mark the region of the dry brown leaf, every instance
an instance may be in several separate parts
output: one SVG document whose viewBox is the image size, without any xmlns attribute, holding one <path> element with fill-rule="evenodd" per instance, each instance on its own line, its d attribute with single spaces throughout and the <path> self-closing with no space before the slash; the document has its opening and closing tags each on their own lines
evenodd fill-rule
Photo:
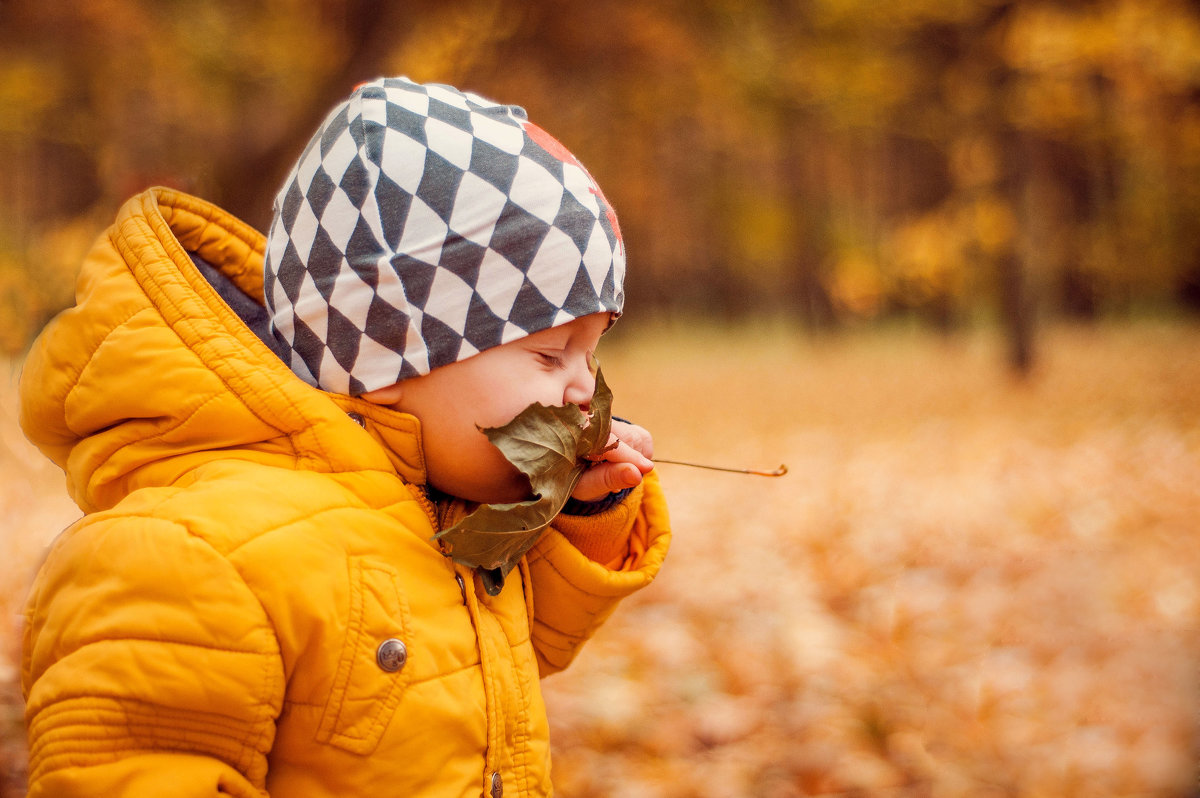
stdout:
<svg viewBox="0 0 1200 798">
<path fill-rule="evenodd" d="M 523 502 L 481 505 L 461 520 L 436 536 L 457 562 L 481 569 L 488 592 L 498 592 L 506 576 L 562 509 L 592 458 L 606 451 L 610 431 L 612 394 L 597 367 L 595 391 L 587 414 L 574 404 L 552 407 L 533 403 L 504 426 L 481 430 L 515 467 L 529 479 L 533 497 Z"/>
</svg>

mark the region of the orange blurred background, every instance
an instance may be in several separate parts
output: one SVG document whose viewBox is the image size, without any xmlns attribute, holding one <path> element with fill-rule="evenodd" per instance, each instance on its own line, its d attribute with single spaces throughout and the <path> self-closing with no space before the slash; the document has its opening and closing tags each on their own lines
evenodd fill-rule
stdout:
<svg viewBox="0 0 1200 798">
<path fill-rule="evenodd" d="M 581 157 L 619 211 L 630 259 L 627 312 L 602 353 L 619 412 L 653 429 L 661 456 L 769 468 L 786 461 L 791 474 L 772 481 L 662 466 L 678 536 L 661 580 L 617 614 L 572 670 L 547 681 L 559 791 L 566 796 L 989 796 L 1194 795 L 1197 721 L 1200 465 L 1200 8 L 1185 0 L 790 0 L 549 3 L 340 0 L 64 0 L 2 0 L 0 15 L 0 325 L 0 594 L 6 655 L 0 662 L 0 796 L 21 794 L 23 754 L 16 632 L 24 591 L 43 546 L 76 516 L 58 471 L 25 443 L 15 422 L 15 380 L 30 337 L 70 300 L 78 259 L 128 195 L 160 183 L 202 195 L 263 229 L 277 186 L 322 116 L 359 81 L 390 73 L 451 84 L 518 105 Z"/>
<path fill-rule="evenodd" d="M 586 4 L 533 4 L 518 0 L 378 2 L 374 0 L 219 0 L 198 5 L 171 0 L 5 0 L 0 12 L 0 278 L 1 345 L 12 354 L 65 302 L 79 253 L 127 196 L 157 183 L 206 196 L 261 229 L 269 220 L 274 192 L 318 122 L 357 82 L 389 73 L 452 84 L 520 105 L 586 162 L 619 210 L 630 253 L 631 318 L 786 318 L 820 330 L 900 317 L 950 331 L 993 321 L 1006 330 L 1014 365 L 1024 369 L 1036 356 L 1035 322 L 1042 317 L 1125 317 L 1200 308 L 1200 34 L 1200 11 L 1187 0 L 896 0 L 738 0 L 595 0 Z"/>
</svg>

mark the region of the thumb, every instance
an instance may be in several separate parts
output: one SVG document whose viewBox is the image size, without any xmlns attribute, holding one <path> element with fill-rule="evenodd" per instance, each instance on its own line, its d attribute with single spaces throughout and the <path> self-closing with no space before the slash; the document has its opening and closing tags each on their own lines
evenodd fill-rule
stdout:
<svg viewBox="0 0 1200 798">
<path fill-rule="evenodd" d="M 583 501 L 594 501 L 612 493 L 637 486 L 642 480 L 641 472 L 635 465 L 628 463 L 600 463 L 584 473 L 572 494 L 574 498 Z"/>
</svg>

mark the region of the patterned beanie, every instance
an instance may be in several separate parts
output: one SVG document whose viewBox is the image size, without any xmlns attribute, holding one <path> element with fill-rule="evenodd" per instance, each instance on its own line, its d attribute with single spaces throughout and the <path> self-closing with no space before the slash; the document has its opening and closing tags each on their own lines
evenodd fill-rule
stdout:
<svg viewBox="0 0 1200 798">
<path fill-rule="evenodd" d="M 528 121 L 523 108 L 495 103 L 448 86 L 388 78 L 364 84 L 327 116 L 277 195 L 267 245 L 264 288 L 274 336 L 291 350 L 290 368 L 309 383 L 330 392 L 358 395 L 469 357 L 484 350 L 596 312 L 622 312 L 625 254 L 616 216 L 588 171 L 560 143 Z"/>
</svg>

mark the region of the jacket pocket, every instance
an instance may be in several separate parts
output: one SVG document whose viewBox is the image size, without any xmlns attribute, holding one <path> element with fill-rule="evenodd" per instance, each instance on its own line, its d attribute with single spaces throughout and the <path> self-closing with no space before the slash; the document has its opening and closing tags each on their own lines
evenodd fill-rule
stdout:
<svg viewBox="0 0 1200 798">
<path fill-rule="evenodd" d="M 364 756 L 375 750 L 402 697 L 412 672 L 406 661 L 411 651 L 409 608 L 400 589 L 397 573 L 387 566 L 360 558 L 349 558 L 349 622 L 332 689 L 317 731 L 317 740 Z"/>
</svg>

